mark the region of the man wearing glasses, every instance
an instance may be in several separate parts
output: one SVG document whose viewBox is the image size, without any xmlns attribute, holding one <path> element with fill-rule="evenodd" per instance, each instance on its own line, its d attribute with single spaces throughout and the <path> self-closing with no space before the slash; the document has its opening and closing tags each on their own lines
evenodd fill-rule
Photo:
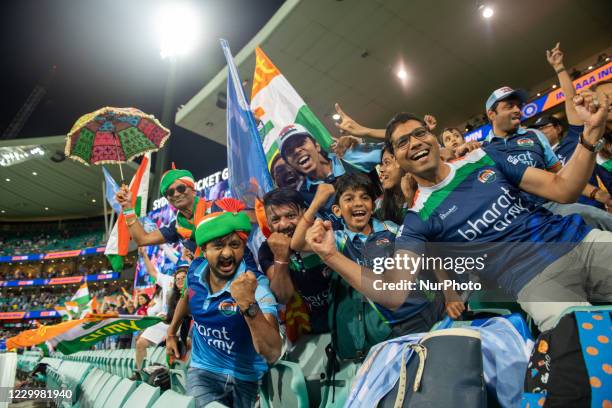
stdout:
<svg viewBox="0 0 612 408">
<path fill-rule="evenodd" d="M 410 289 L 404 289 L 403 280 L 413 281 L 423 265 L 419 261 L 427 249 L 442 250 L 442 256 L 487 256 L 484 266 L 474 271 L 483 281 L 496 284 L 514 298 L 543 331 L 554 327 L 558 318 L 567 307 L 595 301 L 611 302 L 612 286 L 609 279 L 612 233 L 590 228 L 578 214 L 560 217 L 524 198 L 522 191 L 559 202 L 573 202 L 584 188 L 593 170 L 596 155 L 605 141 L 603 137 L 609 104 L 606 94 L 597 97 L 577 96 L 573 99 L 584 129 L 580 142 L 568 163 L 557 174 L 522 163 L 511 163 L 505 154 L 489 147 L 472 151 L 463 158 L 447 163 L 441 162 L 437 138 L 429 132 L 420 118 L 408 113 L 397 114 L 388 125 L 386 136 L 400 167 L 414 176 L 419 185 L 415 202 L 408 212 L 396 238 L 394 259 L 381 275 L 354 263 L 337 251 L 331 224 L 318 219 L 305 235 L 310 248 L 330 267 L 370 299 L 392 310 L 402 305 Z M 381 280 L 388 290 L 377 290 L 373 283 Z M 428 248 L 425 244 L 438 242 L 444 245 Z"/>
</svg>

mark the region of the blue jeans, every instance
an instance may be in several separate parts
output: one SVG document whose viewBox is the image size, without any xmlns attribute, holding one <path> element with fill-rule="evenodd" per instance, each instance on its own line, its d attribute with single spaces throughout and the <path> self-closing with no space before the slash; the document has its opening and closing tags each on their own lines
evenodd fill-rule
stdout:
<svg viewBox="0 0 612 408">
<path fill-rule="evenodd" d="M 254 406 L 258 395 L 258 382 L 243 381 L 228 375 L 215 373 L 194 367 L 189 367 L 187 375 L 187 391 L 188 395 L 193 396 L 196 402 L 197 408 L 204 407 L 211 402 L 217 401 L 230 407 L 241 408 L 250 408 Z"/>
</svg>

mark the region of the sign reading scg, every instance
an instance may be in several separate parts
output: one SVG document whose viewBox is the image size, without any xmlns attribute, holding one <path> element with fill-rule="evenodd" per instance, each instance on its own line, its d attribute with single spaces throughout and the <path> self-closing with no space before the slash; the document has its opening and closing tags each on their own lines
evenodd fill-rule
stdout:
<svg viewBox="0 0 612 408">
<path fill-rule="evenodd" d="M 218 171 L 208 176 L 198 180 L 195 183 L 195 190 L 200 191 L 212 187 L 220 182 L 229 178 L 229 170 L 230 169 L 226 168 L 222 171 Z M 160 197 L 153 202 L 153 211 L 159 209 L 168 205 L 168 200 L 164 197 Z"/>
</svg>

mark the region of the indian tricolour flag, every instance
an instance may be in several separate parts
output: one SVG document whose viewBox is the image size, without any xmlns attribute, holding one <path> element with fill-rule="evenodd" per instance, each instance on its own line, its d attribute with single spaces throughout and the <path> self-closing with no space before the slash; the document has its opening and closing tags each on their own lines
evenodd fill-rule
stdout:
<svg viewBox="0 0 612 408">
<path fill-rule="evenodd" d="M 263 51 L 257 46 L 256 51 L 256 61 L 251 98 L 251 109 L 256 118 L 260 121 L 260 134 L 263 139 L 264 152 L 269 166 L 278 152 L 277 140 L 279 132 L 286 126 L 294 123 L 303 125 L 314 137 L 324 150 L 328 150 L 333 141 L 331 136 L 325 127 L 309 108 L 301 97 Z"/>
<path fill-rule="evenodd" d="M 71 299 L 71 302 L 75 302 L 78 306 L 82 307 L 86 305 L 90 300 L 90 297 L 87 283 L 86 282 L 81 285 L 77 291 L 73 296 Z"/>
<path fill-rule="evenodd" d="M 78 317 L 80 313 L 80 308 L 78 303 L 73 301 L 68 301 L 64 303 L 64 305 L 65 309 L 71 319 L 75 318 L 79 318 Z"/>
<path fill-rule="evenodd" d="M 59 351 L 65 354 L 70 354 L 78 351 L 90 349 L 95 344 L 105 339 L 106 337 L 139 331 L 156 324 L 163 320 L 159 317 L 147 316 L 107 314 L 103 315 L 90 314 L 84 318 L 67 321 L 54 325 L 47 326 L 45 325 L 31 330 L 27 330 L 7 340 L 7 348 L 23 348 L 37 345 L 47 351 Z"/>
<path fill-rule="evenodd" d="M 124 258 L 129 251 L 130 236 L 123 212 L 118 217 L 107 242 L 105 253 L 111 264 L 113 270 L 119 272 L 123 270 L 123 266 Z M 140 165 L 129 186 L 132 196 L 132 205 L 138 218 L 142 217 L 146 215 L 146 205 L 148 197 L 149 178 L 150 168 L 150 153 L 144 155 Z"/>
<path fill-rule="evenodd" d="M 53 308 L 59 313 L 62 318 L 62 320 L 71 320 L 72 318 L 71 314 L 68 313 L 65 306 L 57 306 Z"/>
</svg>

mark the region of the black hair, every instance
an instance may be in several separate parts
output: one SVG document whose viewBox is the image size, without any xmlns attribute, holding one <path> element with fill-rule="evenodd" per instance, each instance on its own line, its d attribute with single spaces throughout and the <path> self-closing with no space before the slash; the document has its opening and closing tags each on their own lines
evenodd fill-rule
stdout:
<svg viewBox="0 0 612 408">
<path fill-rule="evenodd" d="M 143 296 L 146 300 L 145 306 L 146 305 L 148 305 L 150 303 L 151 299 L 148 294 L 142 292 L 138 294 L 137 297 L 139 296 Z M 140 307 L 139 303 L 138 306 L 139 307 Z"/>
<path fill-rule="evenodd" d="M 176 289 L 176 280 L 175 284 L 167 301 L 168 303 L 168 312 L 166 318 L 166 323 L 169 324 L 171 323 L 178 303 L 181 297 L 183 288 Z M 175 275 L 182 272 L 187 274 L 187 267 L 176 268 Z M 185 279 L 184 285 L 187 283 Z"/>
<path fill-rule="evenodd" d="M 302 195 L 297 191 L 291 188 L 284 187 L 282 188 L 278 188 L 270 191 L 264 195 L 263 200 L 264 207 L 275 206 L 280 206 L 285 205 L 295 207 L 299 210 L 300 209 L 306 209 L 306 204 Z"/>
<path fill-rule="evenodd" d="M 319 143 L 313 136 L 309 134 L 302 133 L 291 138 L 294 140 L 286 141 L 289 143 L 289 147 L 301 146 L 305 139 L 310 139 L 315 145 Z M 303 176 L 307 175 L 290 165 L 286 155 L 283 151 L 287 149 L 283 149 L 279 152 L 281 156 L 289 166 L 293 168 L 297 173 Z M 321 148 L 319 154 L 323 156 L 326 161 L 330 161 L 329 157 L 326 151 Z M 299 139 L 299 143 L 297 142 Z"/>
<path fill-rule="evenodd" d="M 401 188 L 401 179 L 400 182 L 388 190 L 383 189 L 383 195 L 380 210 L 380 219 L 392 221 L 398 224 L 402 224 L 404 216 L 403 210 L 403 206 L 405 202 L 405 198 Z M 385 152 L 392 154 L 393 153 L 386 144 L 381 151 L 381 164 Z M 401 177 L 406 173 L 400 166 Z"/>
<path fill-rule="evenodd" d="M 353 174 L 344 174 L 337 179 L 334 185 L 336 192 L 334 203 L 339 206 L 340 198 L 344 192 L 351 190 L 364 189 L 373 201 L 377 199 L 377 190 L 376 186 L 370 178 L 366 174 L 360 173 L 355 173 Z"/>
<path fill-rule="evenodd" d="M 397 126 L 411 120 L 417 121 L 425 128 L 429 129 L 423 118 L 412 113 L 406 112 L 400 112 L 393 117 L 386 125 L 385 138 L 385 143 L 389 149 L 392 154 L 394 150 L 391 140 L 391 135 L 395 130 Z"/>
<path fill-rule="evenodd" d="M 450 132 L 455 131 L 459 133 L 459 134 L 464 140 L 465 142 L 465 138 L 464 134 L 459 128 L 455 127 L 445 127 L 441 132 L 439 136 L 439 142 L 441 146 L 444 146 L 443 135 L 446 132 Z"/>
</svg>

